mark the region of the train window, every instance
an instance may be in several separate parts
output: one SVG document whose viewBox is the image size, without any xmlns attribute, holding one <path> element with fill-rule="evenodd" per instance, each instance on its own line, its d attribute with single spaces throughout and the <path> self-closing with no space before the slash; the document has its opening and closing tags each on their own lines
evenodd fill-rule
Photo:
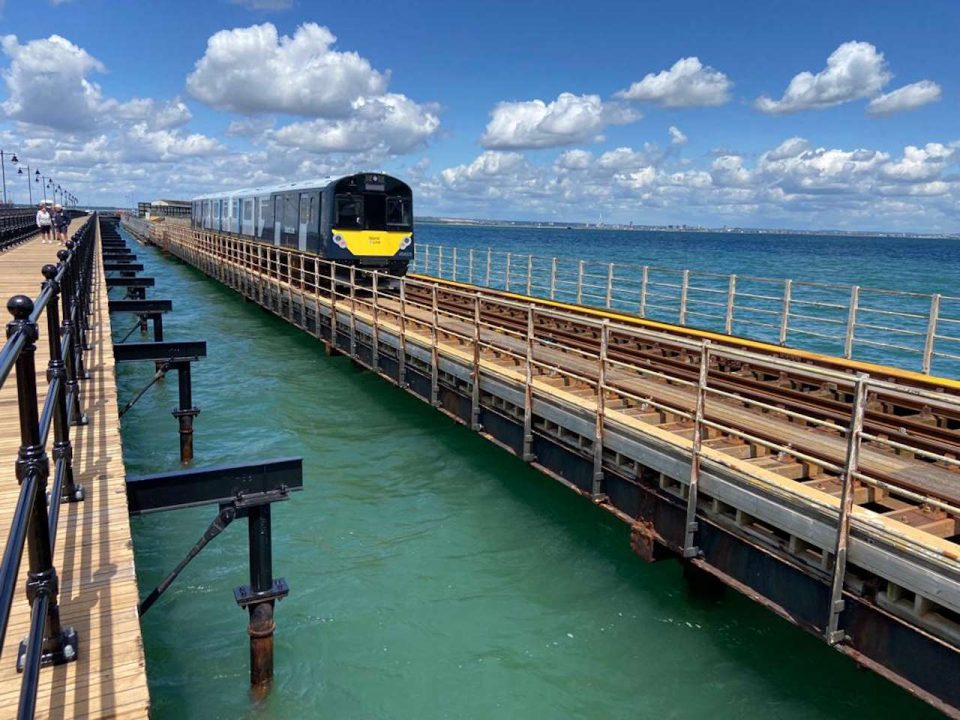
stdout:
<svg viewBox="0 0 960 720">
<path fill-rule="evenodd" d="M 283 232 L 289 234 L 296 234 L 298 231 L 299 210 L 298 205 L 298 196 L 295 192 L 284 193 L 284 203 Z"/>
<path fill-rule="evenodd" d="M 392 227 L 396 226 L 403 227 L 409 227 L 411 224 L 410 204 L 408 199 L 400 197 L 388 197 L 386 203 L 386 223 L 388 227 Z"/>
<path fill-rule="evenodd" d="M 301 226 L 311 227 L 313 223 L 312 216 L 312 196 L 307 193 L 300 193 L 300 217 L 299 221 Z"/>
<path fill-rule="evenodd" d="M 350 229 L 363 229 L 363 198 L 360 196 L 341 194 L 336 195 L 336 227 Z"/>
<path fill-rule="evenodd" d="M 386 197 L 380 193 L 366 193 L 364 196 L 364 211 L 365 229 L 370 230 L 382 230 L 386 229 Z"/>
<path fill-rule="evenodd" d="M 243 220 L 245 224 L 253 220 L 253 200 L 243 200 Z"/>
</svg>

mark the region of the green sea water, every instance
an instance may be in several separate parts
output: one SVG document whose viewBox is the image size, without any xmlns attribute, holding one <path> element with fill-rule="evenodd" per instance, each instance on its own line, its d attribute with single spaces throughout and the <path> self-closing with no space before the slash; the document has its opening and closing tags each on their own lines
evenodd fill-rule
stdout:
<svg viewBox="0 0 960 720">
<path fill-rule="evenodd" d="M 164 320 L 167 339 L 206 339 L 210 356 L 194 367 L 197 466 L 288 456 L 304 457 L 306 490 L 274 508 L 274 573 L 288 580 L 292 593 L 277 606 L 276 681 L 269 698 L 255 702 L 249 695 L 246 614 L 235 606 L 231 589 L 247 582 L 246 528 L 238 521 L 206 548 L 142 621 L 154 718 L 616 718 L 935 718 L 928 707 L 732 590 L 712 602 L 689 595 L 676 561 L 647 565 L 630 551 L 627 526 L 405 393 L 339 357 L 326 357 L 319 343 L 192 269 L 128 241 L 158 284 L 149 297 L 174 299 L 174 312 Z M 123 419 L 124 457 L 130 475 L 178 468 L 174 377 L 144 397 Z M 215 508 L 201 508 L 132 519 L 140 595 L 146 594 L 194 544 L 215 514 Z M 149 380 L 153 369 L 143 364 L 118 367 L 121 404 Z M 113 317 L 115 337 L 125 335 L 133 318 Z"/>
</svg>

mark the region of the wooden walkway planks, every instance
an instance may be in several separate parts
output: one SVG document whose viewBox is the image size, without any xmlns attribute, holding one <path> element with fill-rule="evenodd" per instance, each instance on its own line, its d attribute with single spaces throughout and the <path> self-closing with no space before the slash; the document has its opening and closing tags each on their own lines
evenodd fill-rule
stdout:
<svg viewBox="0 0 960 720">
<path fill-rule="evenodd" d="M 87 489 L 84 503 L 62 505 L 54 556 L 60 582 L 61 622 L 75 627 L 79 635 L 79 659 L 74 663 L 42 670 L 37 707 L 37 718 L 148 718 L 149 702 L 142 640 L 137 609 L 138 594 L 126 500 L 110 323 L 103 274 L 97 270 L 89 341 L 92 348 L 84 357 L 91 379 L 81 383 L 81 405 L 91 422 L 73 431 L 75 479 Z M 0 536 L 6 535 L 19 487 L 13 473 L 19 442 L 15 381 L 12 375 L 0 392 Z M 39 291 L 42 264 L 56 261 L 57 245 L 43 245 L 38 238 L 0 255 L 0 301 L 4 302 L 18 291 L 35 298 Z M 16 651 L 29 626 L 29 606 L 22 592 L 13 605 L 6 641 L 0 656 L 0 720 L 16 717 L 21 677 L 15 670 Z M 47 341 L 42 317 L 36 357 L 40 402 L 46 389 Z M 19 588 L 25 586 L 26 558 L 21 565 Z M 70 232 L 74 232 L 83 220 L 77 220 Z"/>
</svg>

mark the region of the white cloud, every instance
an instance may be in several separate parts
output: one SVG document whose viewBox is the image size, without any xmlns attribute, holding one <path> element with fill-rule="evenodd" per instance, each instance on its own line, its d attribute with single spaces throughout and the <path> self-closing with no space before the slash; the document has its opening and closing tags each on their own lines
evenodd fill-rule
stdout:
<svg viewBox="0 0 960 720">
<path fill-rule="evenodd" d="M 671 144 L 676 145 L 682 145 L 687 143 L 688 139 L 686 135 L 678 128 L 674 126 L 670 126 L 668 130 Z"/>
<path fill-rule="evenodd" d="M 554 147 L 596 140 L 608 124 L 625 124 L 639 119 L 640 114 L 615 104 L 603 103 L 598 95 L 575 95 L 571 93 L 561 93 L 556 100 L 548 103 L 538 99 L 518 102 L 501 102 L 495 107 L 480 142 L 487 149 L 521 149 Z"/>
<path fill-rule="evenodd" d="M 874 98 L 867 104 L 867 113 L 873 115 L 887 115 L 898 112 L 913 110 L 941 99 L 942 92 L 940 86 L 933 81 L 925 80 L 910 84 Z"/>
<path fill-rule="evenodd" d="M 812 109 L 826 108 L 862 98 L 870 97 L 881 91 L 891 79 L 884 56 L 872 44 L 864 42 L 847 42 L 840 45 L 828 58 L 826 68 L 815 75 L 807 71 L 797 74 L 790 82 L 783 96 L 779 101 L 763 96 L 755 100 L 755 107 L 765 113 L 780 114 Z"/>
<path fill-rule="evenodd" d="M 520 153 L 485 152 L 472 162 L 443 170 L 434 180 L 424 179 L 417 185 L 425 211 L 484 217 L 516 217 L 593 221 L 600 210 L 611 221 L 756 225 L 787 227 L 846 227 L 852 229 L 901 229 L 917 231 L 939 228 L 952 233 L 960 218 L 960 181 L 953 169 L 960 166 L 960 142 L 930 143 L 921 147 L 907 146 L 899 158 L 877 149 L 813 147 L 805 138 L 791 137 L 752 160 L 730 150 L 716 155 L 706 167 L 690 167 L 690 161 L 650 146 L 640 148 L 622 147 L 596 156 L 581 149 L 567 150 L 550 164 L 532 164 Z"/>
<path fill-rule="evenodd" d="M 903 157 L 894 162 L 886 163 L 881 169 L 882 176 L 888 179 L 899 182 L 927 182 L 938 178 L 950 163 L 958 159 L 958 152 L 956 147 L 951 147 L 938 143 L 928 143 L 922 148 L 911 146 L 904 147 Z"/>
<path fill-rule="evenodd" d="M 375 151 L 384 155 L 396 155 L 408 153 L 422 146 L 440 127 L 439 118 L 432 109 L 418 104 L 401 94 L 387 94 L 380 97 L 356 100 L 352 105 L 352 117 L 332 120 L 321 119 L 313 121 L 290 124 L 270 134 L 271 138 L 279 144 L 312 152 L 364 152 Z"/>
<path fill-rule="evenodd" d="M 593 153 L 579 149 L 574 149 L 562 153 L 557 159 L 555 164 L 558 169 L 565 170 L 583 170 L 590 166 L 593 159 Z"/>
<path fill-rule="evenodd" d="M 265 113 L 281 113 L 309 116 L 334 117 L 349 115 L 355 102 L 364 97 L 382 95 L 386 90 L 390 74 L 375 71 L 368 61 L 354 52 L 342 52 L 330 49 L 337 39 L 330 30 L 315 23 L 306 23 L 298 27 L 293 37 L 279 35 L 273 23 L 220 31 L 209 38 L 206 51 L 187 79 L 187 89 L 191 96 L 215 108 L 248 114 Z"/>
<path fill-rule="evenodd" d="M 725 74 L 711 67 L 702 65 L 698 57 L 687 57 L 679 60 L 668 70 L 648 74 L 640 81 L 633 83 L 628 89 L 617 92 L 616 97 L 630 100 L 654 102 L 666 107 L 718 106 L 728 102 L 732 83 Z"/>
<path fill-rule="evenodd" d="M 525 159 L 520 153 L 512 152 L 486 151 L 469 163 L 446 169 L 440 173 L 440 177 L 445 185 L 452 187 L 478 181 L 487 181 L 513 174 L 525 166 Z"/>
<path fill-rule="evenodd" d="M 129 101 L 121 103 L 114 101 L 109 101 L 104 104 L 103 110 L 109 112 L 118 120 L 135 123 L 137 122 L 146 123 L 153 129 L 168 129 L 185 125 L 192 119 L 192 114 L 184 102 L 178 98 L 171 101 L 158 101 L 151 98 L 136 98 Z"/>
<path fill-rule="evenodd" d="M 104 65 L 80 47 L 57 35 L 20 44 L 16 36 L 8 35 L 0 38 L 0 48 L 10 59 L 10 66 L 1 73 L 8 90 L 8 98 L 0 104 L 0 108 L 8 118 L 67 131 L 89 130 L 95 126 L 102 97 L 100 87 L 86 78 L 89 73 L 106 71 Z"/>
</svg>

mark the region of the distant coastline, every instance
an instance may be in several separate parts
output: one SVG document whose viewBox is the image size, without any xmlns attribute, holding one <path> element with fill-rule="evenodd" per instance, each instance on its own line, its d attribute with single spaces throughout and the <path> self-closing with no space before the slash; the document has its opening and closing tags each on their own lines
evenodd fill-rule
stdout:
<svg viewBox="0 0 960 720">
<path fill-rule="evenodd" d="M 518 220 L 472 219 L 425 216 L 416 218 L 416 222 L 437 225 L 480 227 L 561 229 L 582 230 L 602 230 L 654 232 L 709 233 L 724 233 L 746 235 L 794 235 L 848 237 L 873 237 L 915 239 L 941 239 L 960 240 L 960 233 L 923 233 L 834 230 L 801 230 L 786 228 L 749 228 L 725 226 L 717 228 L 686 225 L 666 225 L 602 224 L 567 222 L 542 222 Z"/>
</svg>

